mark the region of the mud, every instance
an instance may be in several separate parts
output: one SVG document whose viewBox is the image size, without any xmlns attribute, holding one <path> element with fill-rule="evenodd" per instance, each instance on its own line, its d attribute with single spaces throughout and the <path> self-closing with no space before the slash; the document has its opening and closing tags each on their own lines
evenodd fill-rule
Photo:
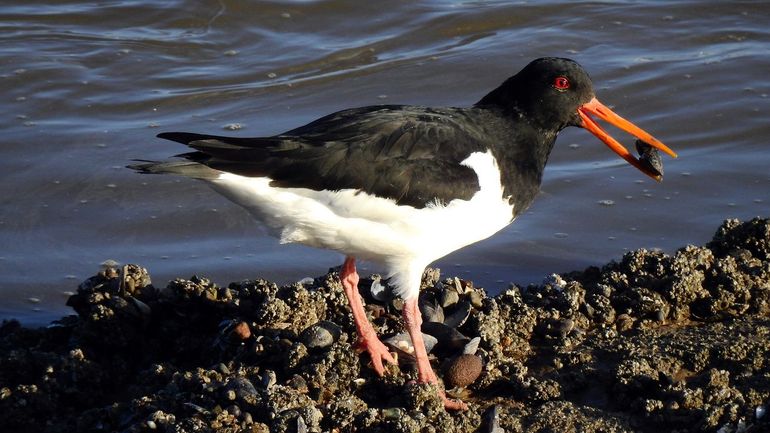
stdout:
<svg viewBox="0 0 770 433">
<path fill-rule="evenodd" d="M 317 279 L 282 287 L 263 280 L 234 282 L 223 288 L 202 277 L 174 280 L 162 288 L 153 287 L 148 272 L 139 266 L 108 264 L 98 274 L 83 282 L 67 303 L 78 313 L 39 329 L 24 328 L 17 321 L 3 321 L 0 331 L 0 431 L 6 432 L 510 432 L 770 432 L 770 219 L 726 220 L 706 246 L 686 246 L 672 255 L 640 249 L 604 266 L 549 277 L 543 284 L 510 288 L 492 298 L 468 281 L 442 277 L 435 268 L 425 274 L 421 309 L 435 321 L 423 331 L 436 337 L 433 364 L 439 375 L 455 369 L 463 353 L 482 359 L 481 374 L 465 387 L 449 389 L 447 393 L 468 403 L 470 410 L 446 413 L 432 386 L 415 384 L 408 349 L 381 379 L 354 349 L 355 329 L 335 269 Z M 373 275 L 359 284 L 376 330 L 385 339 L 403 332 L 398 300 L 389 296 L 386 282 Z"/>
</svg>

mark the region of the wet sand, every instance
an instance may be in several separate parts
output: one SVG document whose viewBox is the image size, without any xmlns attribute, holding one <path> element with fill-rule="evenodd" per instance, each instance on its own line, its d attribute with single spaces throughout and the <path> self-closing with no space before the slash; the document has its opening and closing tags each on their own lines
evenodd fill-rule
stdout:
<svg viewBox="0 0 770 433">
<path fill-rule="evenodd" d="M 469 411 L 445 413 L 433 387 L 415 384 L 407 348 L 398 355 L 400 367 L 391 366 L 381 379 L 354 349 L 355 331 L 335 270 L 314 280 L 281 287 L 264 280 L 241 281 L 222 288 L 203 277 L 174 280 L 165 287 L 153 287 L 147 271 L 136 265 L 107 267 L 81 284 L 68 303 L 77 313 L 37 330 L 6 320 L 0 328 L 0 431 L 73 432 L 111 431 L 224 432 L 657 432 L 770 432 L 770 252 L 770 219 L 726 220 L 706 246 L 687 246 L 670 255 L 640 249 L 602 267 L 553 276 L 541 285 L 515 286 L 492 298 L 469 282 L 431 270 L 424 277 L 423 313 L 435 322 L 423 330 L 437 337 L 433 363 L 442 378 L 472 338 L 480 337 L 474 355 L 481 360 L 481 374 L 473 379 L 473 362 L 456 367 L 473 382 L 447 391 L 468 403 Z M 402 332 L 398 300 L 388 297 L 387 286 L 372 276 L 359 284 L 376 329 L 386 339 Z"/>
</svg>

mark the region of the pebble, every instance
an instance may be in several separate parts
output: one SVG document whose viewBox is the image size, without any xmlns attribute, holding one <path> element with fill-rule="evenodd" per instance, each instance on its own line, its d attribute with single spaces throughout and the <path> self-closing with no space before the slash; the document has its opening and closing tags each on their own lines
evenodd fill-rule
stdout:
<svg viewBox="0 0 770 433">
<path fill-rule="evenodd" d="M 242 341 L 247 339 L 251 337 L 251 331 L 248 323 L 242 321 L 237 323 L 233 329 L 233 336 L 238 339 Z"/>
<path fill-rule="evenodd" d="M 631 329 L 633 326 L 635 320 L 630 315 L 626 314 L 620 314 L 616 320 L 616 327 L 619 332 L 623 332 Z"/>
<path fill-rule="evenodd" d="M 404 416 L 404 411 L 400 408 L 395 407 L 397 408 L 386 408 L 382 410 L 382 414 L 383 418 L 388 419 L 398 419 Z"/>
<path fill-rule="evenodd" d="M 203 407 L 199 405 L 189 402 L 184 402 L 182 405 L 187 408 L 191 409 L 197 413 L 202 415 L 206 415 L 209 414 L 209 411 Z"/>
<path fill-rule="evenodd" d="M 575 325 L 573 320 L 571 319 L 564 319 L 559 322 L 559 324 L 558 328 L 559 334 L 562 339 L 567 337 L 567 335 L 571 332 Z"/>
<path fill-rule="evenodd" d="M 296 390 L 302 393 L 306 393 L 309 391 L 308 387 L 307 382 L 301 375 L 295 374 L 288 380 L 287 385 Z"/>
<path fill-rule="evenodd" d="M 296 429 L 297 433 L 306 433 L 308 432 L 308 428 L 306 423 L 303 417 L 301 415 L 297 417 L 297 427 Z"/>
<path fill-rule="evenodd" d="M 499 414 L 500 410 L 498 405 L 493 405 L 484 413 L 483 418 L 483 428 L 478 431 L 485 433 L 505 433 L 504 429 L 500 425 Z"/>
<path fill-rule="evenodd" d="M 238 399 L 243 399 L 251 397 L 257 395 L 257 391 L 253 384 L 252 384 L 250 380 L 244 377 L 235 377 L 228 382 L 226 386 L 228 390 L 232 390 L 235 394 Z"/>
<path fill-rule="evenodd" d="M 341 334 L 341 329 L 335 323 L 328 321 L 321 321 L 305 329 L 300 336 L 302 342 L 310 349 L 322 349 L 330 347 L 334 342 L 338 340 Z"/>
<path fill-rule="evenodd" d="M 253 420 L 252 415 L 248 412 L 243 412 L 243 421 L 246 425 L 250 425 L 253 424 Z"/>
<path fill-rule="evenodd" d="M 483 366 L 481 358 L 477 355 L 463 354 L 453 359 L 449 364 L 446 370 L 444 377 L 448 388 L 461 387 L 465 387 L 471 384 L 478 378 L 481 373 Z"/>
<path fill-rule="evenodd" d="M 232 415 L 237 418 L 239 418 L 240 417 L 242 413 L 240 407 L 237 405 L 229 405 L 226 410 Z"/>
<path fill-rule="evenodd" d="M 271 389 L 277 382 L 277 377 L 275 371 L 271 370 L 266 370 L 262 376 L 262 384 L 265 389 Z"/>
</svg>

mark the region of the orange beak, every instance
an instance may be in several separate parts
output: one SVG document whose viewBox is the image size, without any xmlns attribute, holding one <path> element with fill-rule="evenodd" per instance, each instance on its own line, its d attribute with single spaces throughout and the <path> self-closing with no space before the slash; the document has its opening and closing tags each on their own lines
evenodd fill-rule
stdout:
<svg viewBox="0 0 770 433">
<path fill-rule="evenodd" d="M 578 113 L 583 122 L 583 127 L 605 143 L 608 147 L 632 165 L 650 177 L 658 181 L 662 180 L 662 175 L 649 165 L 641 162 L 616 140 L 612 137 L 588 115 L 593 114 L 602 119 L 645 142 L 655 148 L 664 152 L 674 158 L 678 155 L 661 142 L 645 131 L 615 113 L 611 109 L 600 103 L 595 97 L 578 108 Z"/>
</svg>

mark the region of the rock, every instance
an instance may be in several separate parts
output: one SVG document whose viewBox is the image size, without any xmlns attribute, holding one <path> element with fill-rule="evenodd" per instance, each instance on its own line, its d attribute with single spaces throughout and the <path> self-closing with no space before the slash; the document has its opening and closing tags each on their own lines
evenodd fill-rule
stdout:
<svg viewBox="0 0 770 433">
<path fill-rule="evenodd" d="M 483 363 L 480 357 L 476 355 L 467 354 L 463 354 L 454 358 L 447 367 L 444 377 L 445 382 L 449 388 L 460 387 L 465 387 L 475 382 L 481 373 L 483 367 Z"/>
<path fill-rule="evenodd" d="M 234 339 L 241 341 L 245 341 L 251 337 L 251 332 L 248 323 L 243 321 L 239 321 L 232 330 L 232 334 Z"/>
<path fill-rule="evenodd" d="M 498 405 L 493 405 L 485 412 L 483 418 L 484 422 L 482 428 L 479 432 L 488 433 L 505 433 L 505 431 L 500 425 L 500 410 Z"/>
<path fill-rule="evenodd" d="M 242 377 L 235 377 L 227 382 L 226 389 L 234 392 L 236 399 L 247 402 L 252 400 L 257 397 L 257 390 L 248 378 Z"/>
<path fill-rule="evenodd" d="M 310 349 L 323 349 L 330 346 L 339 339 L 342 330 L 335 323 L 327 321 L 321 321 L 305 329 L 300 336 L 300 338 L 305 345 Z"/>
<path fill-rule="evenodd" d="M 438 282 L 438 272 L 425 273 L 423 295 L 444 309 L 444 322 L 426 325 L 439 339 L 423 335 L 430 345 L 446 338 L 463 344 L 430 353 L 431 363 L 442 372 L 449 397 L 463 399 L 471 409 L 461 413 L 446 413 L 434 385 L 413 384 L 414 374 L 408 358 L 411 343 L 392 299 L 377 305 L 373 326 L 381 338 L 401 347 L 398 366 L 387 365 L 387 374 L 380 378 L 369 365 L 369 357 L 355 352 L 356 331 L 336 272 L 284 287 L 264 280 L 239 281 L 221 288 L 203 276 L 174 280 L 159 292 L 141 284 L 142 278 L 123 279 L 124 275 L 142 275 L 142 267 L 111 264 L 83 282 L 70 300 L 78 316 L 68 316 L 44 328 L 27 328 L 12 320 L 0 323 L 0 431 L 183 431 L 240 432 L 297 431 L 438 432 L 625 431 L 770 431 L 766 409 L 770 399 L 770 320 L 770 219 L 726 220 L 706 246 L 687 246 L 672 254 L 643 250 L 631 251 L 607 265 L 554 276 L 545 285 L 511 286 L 493 298 L 467 280 L 451 277 Z M 474 381 L 457 383 L 449 377 L 450 364 L 461 363 L 461 373 L 480 371 Z"/>
<path fill-rule="evenodd" d="M 616 327 L 619 332 L 624 332 L 630 330 L 633 326 L 635 321 L 634 318 L 627 314 L 622 314 L 617 317 L 616 323 Z"/>
</svg>

